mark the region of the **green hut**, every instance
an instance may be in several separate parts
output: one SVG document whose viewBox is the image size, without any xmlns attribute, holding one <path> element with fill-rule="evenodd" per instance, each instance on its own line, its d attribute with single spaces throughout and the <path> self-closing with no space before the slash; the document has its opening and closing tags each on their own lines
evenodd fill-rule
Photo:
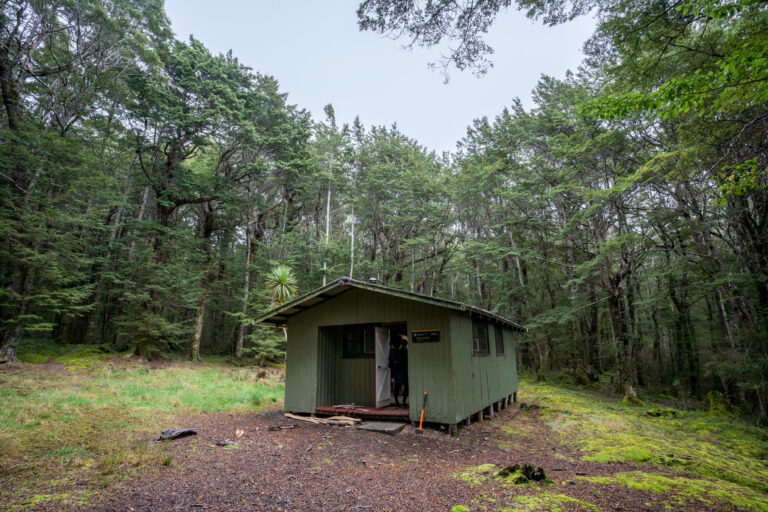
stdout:
<svg viewBox="0 0 768 512">
<path fill-rule="evenodd" d="M 518 387 L 515 354 L 515 338 L 526 329 L 512 321 L 485 310 L 457 302 L 391 288 L 375 283 L 342 278 L 260 316 L 255 323 L 288 328 L 285 410 L 296 413 L 332 413 L 346 410 L 372 416 L 407 416 L 415 422 L 419 419 L 424 391 L 429 392 L 424 421 L 452 425 L 469 420 L 475 415 L 491 414 L 515 400 Z M 388 365 L 390 342 L 407 336 L 407 373 L 410 391 L 409 407 L 398 411 L 391 407 L 390 371 Z M 349 410 L 352 403 L 359 409 Z"/>
</svg>

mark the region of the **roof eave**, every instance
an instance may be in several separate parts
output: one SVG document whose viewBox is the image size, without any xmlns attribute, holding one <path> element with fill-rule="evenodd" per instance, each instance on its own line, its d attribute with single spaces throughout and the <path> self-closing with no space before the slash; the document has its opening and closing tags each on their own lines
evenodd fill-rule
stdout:
<svg viewBox="0 0 768 512">
<path fill-rule="evenodd" d="M 341 287 L 345 289 L 325 299 L 332 298 L 351 288 L 359 288 L 409 300 L 415 300 L 436 306 L 457 311 L 473 313 L 501 323 L 523 332 L 527 331 L 527 329 L 497 314 L 469 305 L 458 302 L 396 289 L 377 284 L 354 280 L 347 277 L 343 277 L 274 309 L 254 319 L 254 324 L 265 324 L 280 327 L 286 326 L 289 318 L 301 312 L 301 310 L 286 317 L 281 317 L 280 314 L 293 309 L 303 310 L 314 306 L 314 304 L 307 307 L 299 307 L 305 302 L 322 295 L 329 291 Z M 275 317 L 280 317 L 275 321 L 269 321 Z"/>
</svg>

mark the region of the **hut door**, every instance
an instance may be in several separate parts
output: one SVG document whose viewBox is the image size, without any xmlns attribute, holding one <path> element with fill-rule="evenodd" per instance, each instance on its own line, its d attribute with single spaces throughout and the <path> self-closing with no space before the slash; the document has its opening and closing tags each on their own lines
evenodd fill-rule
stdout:
<svg viewBox="0 0 768 512">
<path fill-rule="evenodd" d="M 389 335 L 390 337 L 389 329 L 381 327 L 375 327 L 375 357 L 376 371 L 375 375 L 376 397 L 375 407 L 385 407 L 390 404 L 391 390 L 389 360 Z"/>
</svg>

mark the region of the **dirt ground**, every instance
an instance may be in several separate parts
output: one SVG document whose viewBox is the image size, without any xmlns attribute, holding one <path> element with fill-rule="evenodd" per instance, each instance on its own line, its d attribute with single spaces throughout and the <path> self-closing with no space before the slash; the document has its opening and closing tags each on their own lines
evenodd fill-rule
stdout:
<svg viewBox="0 0 768 512">
<path fill-rule="evenodd" d="M 724 503 L 697 501 L 615 485 L 589 483 L 580 477 L 607 476 L 626 471 L 665 472 L 659 466 L 587 462 L 562 434 L 550 428 L 536 411 L 524 412 L 515 404 L 497 413 L 494 418 L 460 427 L 458 436 L 451 436 L 437 426 L 427 426 L 419 436 L 410 425 L 394 436 L 347 427 L 311 424 L 287 418 L 279 411 L 250 414 L 212 413 L 178 418 L 178 422 L 166 428 L 197 428 L 198 435 L 165 442 L 167 465 L 153 464 L 92 494 L 84 507 L 75 505 L 76 510 L 119 511 L 463 511 L 500 510 L 513 511 L 665 511 L 669 510 L 730 511 L 738 509 Z M 512 485 L 490 477 L 476 484 L 460 474 L 484 464 L 498 465 L 529 464 L 542 467 L 552 484 Z M 63 504 L 54 501 L 32 504 L 34 510 L 58 511 Z M 52 361 L 40 366 L 46 372 L 67 374 L 65 367 Z M 85 478 L 75 486 L 94 490 L 94 483 Z M 231 440 L 239 446 L 216 446 L 219 440 Z M 272 431 L 268 427 L 292 425 L 292 429 Z M 7 374 L 19 370 L 9 367 L 2 370 Z"/>
<path fill-rule="evenodd" d="M 198 511 L 282 510 L 407 511 L 448 511 L 461 504 L 469 510 L 500 510 L 512 504 L 518 495 L 540 496 L 543 492 L 569 496 L 603 511 L 662 511 L 664 496 L 617 486 L 596 485 L 579 480 L 579 476 L 607 475 L 640 468 L 624 464 L 600 464 L 580 461 L 578 455 L 562 445 L 558 434 L 550 429 L 533 413 L 524 415 L 516 405 L 500 412 L 495 418 L 460 429 L 458 438 L 433 428 L 418 436 L 410 425 L 394 436 L 344 427 L 317 425 L 287 419 L 278 412 L 247 415 L 211 414 L 189 418 L 184 424 L 173 427 L 197 427 L 200 434 L 168 442 L 172 464 L 146 474 L 139 480 L 124 481 L 112 486 L 99 498 L 91 501 L 93 511 Z M 508 486 L 491 480 L 474 486 L 456 476 L 469 467 L 490 463 L 505 465 L 528 463 L 542 466 L 553 485 Z M 546 505 L 523 510 L 596 510 L 583 504 L 567 501 L 551 508 Z M 725 505 L 695 503 L 678 510 L 733 510 Z M 514 424 L 532 432 L 524 438 L 503 432 L 502 425 Z M 215 446 L 217 440 L 235 440 L 240 448 Z M 269 431 L 268 426 L 297 425 L 292 430 Z M 658 471 L 654 467 L 639 467 L 647 471 Z"/>
</svg>

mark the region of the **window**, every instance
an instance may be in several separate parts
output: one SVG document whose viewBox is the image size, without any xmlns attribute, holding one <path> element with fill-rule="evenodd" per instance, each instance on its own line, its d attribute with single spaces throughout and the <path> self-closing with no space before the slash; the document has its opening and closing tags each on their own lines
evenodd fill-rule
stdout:
<svg viewBox="0 0 768 512">
<path fill-rule="evenodd" d="M 374 336 L 374 328 L 370 325 L 347 325 L 343 327 L 343 358 L 373 358 L 375 345 Z"/>
<path fill-rule="evenodd" d="M 495 337 L 496 355 L 504 355 L 504 349 L 503 330 L 500 325 L 495 325 L 494 328 L 495 333 Z"/>
<path fill-rule="evenodd" d="M 486 323 L 477 321 L 473 321 L 472 327 L 473 335 L 473 354 L 477 356 L 484 356 L 489 355 L 489 351 L 488 328 Z"/>
</svg>

